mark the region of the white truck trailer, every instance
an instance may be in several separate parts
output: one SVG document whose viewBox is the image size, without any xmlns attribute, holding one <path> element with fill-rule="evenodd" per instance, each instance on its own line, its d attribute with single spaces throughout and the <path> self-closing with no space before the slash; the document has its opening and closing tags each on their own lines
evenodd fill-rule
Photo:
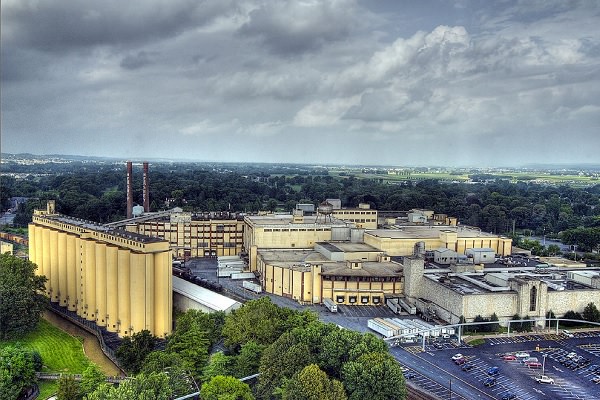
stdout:
<svg viewBox="0 0 600 400">
<path fill-rule="evenodd" d="M 337 306 L 337 305 L 333 300 L 328 298 L 324 298 L 323 300 L 323 304 L 330 312 L 335 313 L 338 311 Z"/>
</svg>

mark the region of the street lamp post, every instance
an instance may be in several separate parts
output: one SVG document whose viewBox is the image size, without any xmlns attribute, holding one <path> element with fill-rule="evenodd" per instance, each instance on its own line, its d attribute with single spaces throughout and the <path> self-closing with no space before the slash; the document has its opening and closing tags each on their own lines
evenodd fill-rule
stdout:
<svg viewBox="0 0 600 400">
<path fill-rule="evenodd" d="M 543 354 L 542 372 L 542 375 L 545 375 L 545 362 L 547 355 L 548 354 Z"/>
</svg>

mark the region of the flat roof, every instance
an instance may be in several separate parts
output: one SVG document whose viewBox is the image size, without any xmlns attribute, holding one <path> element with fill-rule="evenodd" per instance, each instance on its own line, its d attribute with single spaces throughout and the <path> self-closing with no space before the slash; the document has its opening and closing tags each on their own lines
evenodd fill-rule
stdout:
<svg viewBox="0 0 600 400">
<path fill-rule="evenodd" d="M 463 226 L 459 227 L 443 226 L 428 225 L 426 226 L 403 226 L 399 229 L 384 229 L 366 230 L 364 235 L 369 235 L 377 237 L 396 239 L 438 239 L 441 233 L 456 233 L 459 238 L 475 238 L 479 237 L 496 238 L 501 236 L 481 231 L 477 228 Z"/>
<path fill-rule="evenodd" d="M 44 215 L 43 218 L 54 220 L 66 224 L 83 228 L 89 231 L 93 231 L 100 232 L 124 238 L 138 242 L 147 243 L 165 242 L 166 240 L 158 237 L 150 236 L 131 232 L 123 229 L 119 229 L 108 226 L 90 221 L 80 219 L 59 214 L 53 215 Z"/>
<path fill-rule="evenodd" d="M 293 216 L 288 214 L 271 214 L 267 215 L 258 215 L 246 216 L 244 220 L 251 222 L 253 225 L 267 227 L 271 226 L 278 227 L 291 225 L 300 227 L 304 225 L 309 225 L 312 227 L 330 227 L 335 226 L 346 227 L 350 227 L 351 225 L 344 221 L 328 216 L 326 218 L 322 215 L 304 215 L 302 223 L 293 222 Z"/>
<path fill-rule="evenodd" d="M 326 242 L 318 242 L 315 244 L 321 246 L 327 250 L 333 252 L 342 252 L 346 253 L 359 252 L 373 252 L 382 253 L 384 252 L 372 246 L 364 243 L 340 242 L 334 242 L 328 241 Z"/>
<path fill-rule="evenodd" d="M 310 271 L 311 264 L 318 264 L 322 265 L 322 275 L 351 276 L 398 276 L 402 274 L 403 268 L 401 264 L 394 262 L 372 262 L 362 261 L 362 268 L 358 269 L 353 269 L 349 268 L 346 261 L 331 261 L 320 253 L 316 251 L 308 249 L 281 250 L 279 249 L 266 250 L 258 250 L 258 255 L 262 258 L 265 263 L 281 267 L 304 272 Z"/>
</svg>

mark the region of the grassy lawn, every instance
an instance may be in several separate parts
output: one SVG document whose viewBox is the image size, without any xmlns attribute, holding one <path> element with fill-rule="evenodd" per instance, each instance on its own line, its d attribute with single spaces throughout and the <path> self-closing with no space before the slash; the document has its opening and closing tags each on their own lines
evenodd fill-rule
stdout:
<svg viewBox="0 0 600 400">
<path fill-rule="evenodd" d="M 44 366 L 41 372 L 53 372 L 82 373 L 85 368 L 89 365 L 90 361 L 86 358 L 81 341 L 54 326 L 44 319 L 40 319 L 38 327 L 36 330 L 17 340 L 5 341 L 0 341 L 0 347 L 2 347 L 19 342 L 26 347 L 37 350 L 40 354 L 42 358 Z"/>
</svg>

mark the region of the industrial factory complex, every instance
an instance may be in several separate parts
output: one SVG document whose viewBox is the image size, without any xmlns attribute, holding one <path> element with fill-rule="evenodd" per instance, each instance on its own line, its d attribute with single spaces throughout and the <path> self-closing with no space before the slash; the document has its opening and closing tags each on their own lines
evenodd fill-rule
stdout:
<svg viewBox="0 0 600 400">
<path fill-rule="evenodd" d="M 48 277 L 46 288 L 50 300 L 123 337 L 147 328 L 156 336 L 163 337 L 171 332 L 173 301 L 172 260 L 179 259 L 239 256 L 244 274 L 264 292 L 292 299 L 302 304 L 384 305 L 390 301 L 400 307 L 396 311 L 409 314 L 419 312 L 450 323 L 457 323 L 461 317 L 470 322 L 477 316 L 488 318 L 495 313 L 502 324 L 517 315 L 543 319 L 551 311 L 558 317 L 571 310 L 581 312 L 590 301 L 600 305 L 600 272 L 579 263 L 545 261 L 522 256 L 514 257 L 511 239 L 461 225 L 455 218 L 425 210 L 412 210 L 394 217 L 381 218 L 367 203 L 354 208 L 343 208 L 339 200 L 329 199 L 317 205 L 301 204 L 286 214 L 268 213 L 241 216 L 224 213 L 191 213 L 178 209 L 155 213 L 149 212 L 148 165 L 144 163 L 144 205 L 136 210 L 132 200 L 131 163 L 127 163 L 127 220 L 104 225 L 78 220 L 57 213 L 51 201 L 46 210 L 37 210 L 29 227 L 29 258 L 38 265 L 38 273 Z"/>
</svg>

